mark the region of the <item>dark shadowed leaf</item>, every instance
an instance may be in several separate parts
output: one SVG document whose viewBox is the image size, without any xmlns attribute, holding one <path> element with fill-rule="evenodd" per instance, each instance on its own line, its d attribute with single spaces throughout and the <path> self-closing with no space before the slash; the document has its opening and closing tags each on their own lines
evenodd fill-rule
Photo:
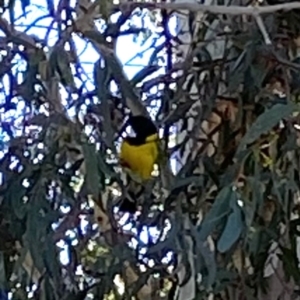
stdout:
<svg viewBox="0 0 300 300">
<path fill-rule="evenodd" d="M 300 70 L 298 69 L 291 69 L 291 89 L 294 91 L 299 91 L 300 87 Z M 300 65 L 300 59 L 298 56 L 294 61 L 293 59 L 293 63 Z"/>
<path fill-rule="evenodd" d="M 32 268 L 34 267 L 38 269 L 39 272 L 42 273 L 45 266 L 44 263 L 41 251 L 43 251 L 43 246 L 41 241 L 45 234 L 46 233 L 44 227 L 45 226 L 39 219 L 39 215 L 36 211 L 32 210 L 31 216 L 27 219 L 26 226 L 26 232 L 24 236 L 24 254 L 26 254 L 26 249 L 30 253 L 34 263 L 34 266 L 32 266 Z M 33 275 L 34 274 L 29 274 L 29 276 Z"/>
<path fill-rule="evenodd" d="M 97 158 L 99 170 L 104 174 L 105 174 L 106 178 L 113 178 L 117 175 L 116 174 L 112 169 L 112 167 L 107 164 L 104 159 L 103 153 L 100 150 L 97 154 Z"/>
<path fill-rule="evenodd" d="M 281 259 L 283 263 L 283 267 L 285 271 L 285 273 L 288 277 L 292 277 L 296 282 L 299 282 L 300 278 L 300 271 L 299 271 L 297 255 L 296 251 L 294 251 L 286 247 L 281 246 L 280 248 L 282 252 L 279 256 Z"/>
<path fill-rule="evenodd" d="M 103 118 L 103 131 L 105 134 L 103 138 L 109 148 L 114 149 L 113 142 L 114 133 L 112 129 L 112 124 L 109 104 L 110 92 L 110 83 L 112 79 L 112 76 L 110 68 L 106 66 L 107 67 L 101 66 L 105 63 L 101 58 L 94 66 L 94 80 L 96 85 L 95 89 L 98 97 L 100 101 L 100 113 Z"/>
<path fill-rule="evenodd" d="M 48 123 L 49 119 L 45 114 L 39 114 L 35 116 L 28 121 L 28 124 L 32 125 L 36 125 L 40 126 L 44 125 L 44 126 Z"/>
<path fill-rule="evenodd" d="M 172 186 L 172 190 L 173 189 L 181 188 L 187 186 L 191 184 L 194 184 L 196 187 L 203 186 L 203 177 L 201 176 L 189 176 L 191 177 L 183 178 L 177 178 Z"/>
<path fill-rule="evenodd" d="M 235 72 L 243 63 L 244 59 L 245 60 L 247 53 L 248 48 L 245 47 L 245 48 L 242 52 L 234 62 L 231 67 L 231 72 Z"/>
<path fill-rule="evenodd" d="M 250 67 L 250 71 L 253 82 L 254 87 L 261 88 L 263 82 L 268 71 L 263 65 L 259 65 L 255 64 L 257 65 L 251 65 Z"/>
<path fill-rule="evenodd" d="M 230 70 L 230 79 L 228 83 L 228 90 L 231 91 L 235 91 L 242 82 L 243 82 L 244 78 L 244 73 L 248 66 L 247 65 L 248 58 L 251 54 L 249 52 L 249 47 L 245 47 L 244 51 L 240 54 L 239 55 L 237 59 L 232 63 Z M 231 49 L 232 52 L 234 52 L 233 56 L 237 55 L 236 51 L 233 50 L 235 49 Z"/>
<path fill-rule="evenodd" d="M 63 300 L 83 300 L 85 299 L 88 292 L 88 289 L 84 289 L 86 290 L 76 292 L 72 292 Z"/>
<path fill-rule="evenodd" d="M 211 208 L 204 218 L 203 222 L 201 224 L 198 229 L 198 234 L 199 234 L 198 238 L 202 241 L 206 240 L 206 239 L 212 232 L 220 222 L 222 222 L 226 216 L 230 213 L 230 201 L 233 193 L 232 186 L 227 186 L 229 187 L 224 187 L 219 193 L 215 199 L 213 204 Z"/>
<path fill-rule="evenodd" d="M 158 66 L 148 66 L 144 68 L 134 76 L 131 80 L 131 84 L 134 86 L 139 83 L 141 82 L 147 77 L 153 73 L 159 70 L 161 68 Z"/>
<path fill-rule="evenodd" d="M 245 135 L 241 141 L 237 151 L 239 154 L 248 144 L 252 143 L 258 139 L 261 135 L 267 133 L 283 119 L 289 117 L 293 112 L 298 111 L 298 106 L 292 103 L 286 104 L 277 104 L 272 107 L 259 116 L 248 130 Z"/>
<path fill-rule="evenodd" d="M 1 250 L 0 252 L 0 290 L 3 291 L 7 288 L 7 281 L 6 274 L 5 269 L 6 271 L 5 262 L 5 256 L 3 252 Z"/>
<path fill-rule="evenodd" d="M 91 144 L 84 144 L 82 148 L 83 148 L 83 152 L 85 161 L 85 166 L 86 171 L 85 178 L 85 182 L 87 187 L 88 193 L 92 195 L 97 199 L 98 199 L 100 190 L 100 177 L 99 173 L 97 155 L 95 146 Z"/>
<path fill-rule="evenodd" d="M 16 181 L 7 191 L 7 196 L 6 203 L 11 206 L 17 218 L 22 219 L 25 217 L 27 210 L 26 206 L 24 202 L 23 198 L 26 194 L 26 190 L 22 187 L 21 182 Z"/>
<path fill-rule="evenodd" d="M 65 87 L 68 87 L 74 89 L 75 87 L 74 77 L 71 69 L 69 56 L 67 52 L 65 50 L 63 46 L 59 45 L 53 49 L 53 50 L 50 56 L 49 61 L 50 71 L 49 75 L 49 79 L 53 76 L 55 71 L 59 74 L 61 82 Z"/>
<path fill-rule="evenodd" d="M 51 276 L 54 281 L 55 284 L 58 285 L 61 279 L 60 275 L 60 271 L 59 258 L 57 246 L 53 243 L 54 239 L 52 231 L 48 236 L 45 237 L 45 243 L 47 246 L 45 247 L 44 256 L 44 260 L 45 266 L 49 275 Z"/>
<path fill-rule="evenodd" d="M 52 281 L 50 276 L 46 274 L 46 275 L 44 279 L 44 288 L 42 290 L 41 300 L 54 300 L 56 299 L 55 290 L 54 291 Z"/>
<path fill-rule="evenodd" d="M 238 276 L 237 272 L 225 269 L 220 268 L 218 271 L 216 278 L 216 292 L 221 292 L 227 285 L 236 280 Z"/>
<path fill-rule="evenodd" d="M 250 199 L 245 199 L 244 203 L 245 205 L 244 211 L 245 217 L 245 221 L 248 229 L 251 226 L 258 206 L 259 208 L 263 203 L 263 185 L 259 179 L 260 178 L 254 178 L 250 176 L 246 179 L 249 185 L 249 189 L 251 190 L 253 197 Z"/>
</svg>

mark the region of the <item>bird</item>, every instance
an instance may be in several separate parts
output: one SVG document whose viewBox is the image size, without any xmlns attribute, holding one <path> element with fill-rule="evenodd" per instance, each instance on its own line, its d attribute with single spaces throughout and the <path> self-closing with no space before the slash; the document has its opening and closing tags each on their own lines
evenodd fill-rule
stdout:
<svg viewBox="0 0 300 300">
<path fill-rule="evenodd" d="M 147 182 L 151 178 L 155 163 L 157 162 L 159 151 L 158 139 L 159 141 L 158 131 L 155 125 L 151 119 L 141 115 L 135 116 L 130 115 L 127 124 L 131 126 L 135 134 L 135 137 L 129 136 L 123 138 L 120 149 L 120 156 L 119 154 L 120 165 L 125 168 L 133 181 L 140 185 L 139 189 L 134 188 L 134 191 L 128 189 L 128 194 L 131 199 L 125 197 L 119 207 L 120 211 L 132 213 L 136 211 L 137 200 L 143 192 L 144 190 L 143 184 Z"/>
<path fill-rule="evenodd" d="M 143 181 L 150 179 L 156 162 L 158 157 L 158 131 L 152 120 L 150 118 L 140 115 L 138 116 L 129 116 L 128 123 L 132 128 L 135 134 L 135 137 L 128 136 L 123 139 L 120 150 L 120 165 L 128 169 L 134 174 L 136 175 Z"/>
</svg>

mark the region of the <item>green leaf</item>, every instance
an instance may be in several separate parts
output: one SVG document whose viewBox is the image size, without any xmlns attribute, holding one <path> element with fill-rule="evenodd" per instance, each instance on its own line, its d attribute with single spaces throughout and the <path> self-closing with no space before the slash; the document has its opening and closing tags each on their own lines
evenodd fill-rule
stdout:
<svg viewBox="0 0 300 300">
<path fill-rule="evenodd" d="M 55 46 L 51 54 L 49 59 L 50 73 L 48 74 L 49 78 L 53 77 L 55 71 L 59 74 L 61 83 L 66 87 L 69 87 L 73 89 L 75 88 L 75 84 L 74 79 L 71 68 L 68 54 L 65 50 L 63 46 L 59 45 L 60 46 Z"/>
<path fill-rule="evenodd" d="M 278 256 L 280 257 L 283 263 L 283 267 L 288 278 L 287 277 L 288 281 L 291 276 L 296 282 L 299 282 L 300 280 L 300 275 L 299 266 L 298 268 L 299 263 L 297 257 L 296 251 L 294 251 L 288 248 L 281 246 L 280 247 L 282 254 Z"/>
<path fill-rule="evenodd" d="M 210 250 L 209 246 L 206 244 L 199 242 L 197 244 L 199 251 L 204 260 L 204 264 L 205 264 L 207 271 L 207 276 L 203 278 L 203 281 L 206 287 L 210 289 L 214 283 L 216 279 L 217 273 L 217 265 L 214 252 Z"/>
<path fill-rule="evenodd" d="M 217 274 L 216 279 L 215 293 L 223 292 L 221 291 L 225 289 L 227 288 L 228 284 L 233 283 L 236 279 L 237 281 L 238 276 L 237 272 L 230 270 L 228 270 L 224 268 L 225 269 L 219 269 Z"/>
<path fill-rule="evenodd" d="M 26 122 L 29 122 L 26 124 L 30 125 L 33 125 L 44 126 L 45 129 L 48 126 L 49 122 L 49 117 L 44 114 L 40 113 L 41 114 L 38 114 L 34 116 L 30 119 Z"/>
<path fill-rule="evenodd" d="M 1 250 L 0 252 L 0 288 L 1 290 L 5 290 L 7 287 L 7 283 L 5 263 L 5 257 L 3 252 Z"/>
<path fill-rule="evenodd" d="M 34 263 L 34 267 L 38 269 L 41 274 L 45 266 L 42 255 L 41 256 L 41 251 L 43 251 L 43 245 L 42 240 L 46 234 L 46 224 L 42 221 L 44 221 L 39 212 L 33 205 L 31 205 L 30 212 L 30 217 L 27 218 L 26 227 L 26 232 L 24 236 L 24 243 L 25 249 L 27 249 L 30 253 Z"/>
<path fill-rule="evenodd" d="M 81 291 L 75 292 L 73 291 L 68 294 L 65 298 L 64 300 L 83 300 L 85 299 L 88 292 L 88 288 Z"/>
<path fill-rule="evenodd" d="M 191 184 L 194 184 L 196 187 L 203 186 L 204 182 L 203 177 L 201 176 L 189 176 L 191 177 L 183 178 L 177 178 L 172 186 L 172 190 L 174 189 L 181 188 L 187 186 Z"/>
<path fill-rule="evenodd" d="M 244 67 L 242 67 L 247 55 L 247 53 L 249 49 L 246 47 L 245 47 L 241 54 L 239 56 L 234 62 L 231 67 L 231 72 L 235 72 L 238 68 L 240 68 L 244 69 Z"/>
<path fill-rule="evenodd" d="M 106 163 L 104 159 L 103 154 L 100 150 L 97 154 L 98 164 L 99 172 L 105 174 L 105 177 L 114 178 L 116 177 L 116 173 L 113 171 L 111 166 Z"/>
<path fill-rule="evenodd" d="M 251 254 L 255 256 L 265 249 L 265 243 L 263 246 L 264 240 L 264 235 L 265 233 L 263 229 L 259 227 L 257 227 L 253 229 L 253 230 L 247 237 L 247 242 L 250 255 Z"/>
<path fill-rule="evenodd" d="M 83 144 L 82 149 L 83 147 L 83 151 L 85 162 L 85 170 L 86 168 L 85 182 L 87 189 L 88 193 L 92 195 L 96 200 L 99 196 L 100 188 L 100 176 L 98 166 L 98 162 L 97 158 L 96 149 L 94 145 L 90 144 Z"/>
<path fill-rule="evenodd" d="M 110 109 L 108 101 L 110 97 L 110 83 L 112 79 L 112 75 L 109 66 L 101 66 L 104 60 L 100 59 L 94 66 L 94 78 L 96 90 L 97 95 L 100 101 L 100 111 L 103 118 L 103 122 L 102 122 L 104 134 L 103 138 L 109 148 L 114 149 L 113 143 L 114 131 L 113 133 L 112 126 Z"/>
<path fill-rule="evenodd" d="M 261 88 L 263 82 L 268 71 L 264 66 L 265 65 L 261 65 L 255 64 L 257 65 L 250 65 L 250 71 L 253 82 L 253 85 L 258 88 Z"/>
<path fill-rule="evenodd" d="M 291 88 L 293 92 L 295 91 L 299 91 L 300 83 L 300 74 L 299 69 L 293 69 L 293 67 L 290 71 L 291 77 Z M 298 57 L 292 61 L 294 63 L 299 65 L 300 61 L 300 57 Z"/>
<path fill-rule="evenodd" d="M 12 208 L 15 214 L 18 219 L 23 219 L 25 216 L 27 212 L 27 208 L 23 200 L 23 196 L 27 195 L 26 194 L 26 190 L 22 187 L 21 182 L 16 181 L 7 191 L 7 203 L 12 206 Z"/>
<path fill-rule="evenodd" d="M 40 299 L 43 300 L 54 300 L 56 299 L 55 295 L 56 296 L 55 290 L 53 288 L 52 280 L 48 274 L 45 274 L 44 279 L 44 284 L 45 288 L 41 289 L 41 294 Z"/>
<path fill-rule="evenodd" d="M 24 80 L 21 85 L 20 88 L 20 93 L 28 103 L 31 103 L 33 98 L 34 98 L 35 90 L 34 86 L 36 83 L 37 82 L 36 78 L 37 74 L 37 70 L 36 66 L 29 63 L 26 70 L 23 74 L 24 74 Z"/>
<path fill-rule="evenodd" d="M 58 285 L 61 278 L 60 273 L 60 265 L 58 259 L 58 253 L 57 248 L 54 242 L 53 232 L 52 232 L 46 237 L 45 238 L 45 242 L 44 242 L 47 246 L 46 248 L 45 246 L 44 257 L 44 261 L 46 269 L 48 273 L 55 282 Z"/>
<path fill-rule="evenodd" d="M 264 204 L 263 203 L 263 189 L 264 187 L 262 182 L 256 177 L 254 177 L 250 176 L 246 178 L 246 182 L 248 183 L 248 189 L 251 191 L 252 195 L 251 199 L 245 199 L 245 207 L 244 211 L 245 215 L 245 221 L 248 228 L 252 225 L 252 224 L 257 207 L 259 207 Z"/>
<path fill-rule="evenodd" d="M 298 111 L 298 106 L 292 103 L 286 104 L 277 104 L 272 107 L 259 116 L 246 133 L 242 139 L 238 148 L 237 153 L 238 154 L 245 149 L 248 144 L 252 143 L 258 139 L 261 135 L 267 133 L 283 119 L 291 115 L 294 111 Z"/>
<path fill-rule="evenodd" d="M 242 212 L 236 201 L 237 200 L 236 198 L 232 213 L 228 217 L 226 225 L 223 231 L 221 236 L 218 241 L 217 248 L 219 252 L 223 253 L 229 250 L 232 246 L 238 239 L 241 235 L 244 224 L 242 220 Z"/>
<path fill-rule="evenodd" d="M 236 90 L 240 84 L 244 81 L 245 73 L 250 64 L 252 60 L 253 55 L 252 52 L 251 42 L 248 42 L 243 51 L 232 65 L 230 69 L 230 73 L 228 85 L 228 90 L 234 92 L 232 91 L 237 91 Z M 233 52 L 237 52 L 233 49 L 232 50 Z M 233 55 L 236 53 L 232 54 Z"/>
<path fill-rule="evenodd" d="M 205 217 L 198 230 L 200 240 L 204 241 L 211 233 L 216 227 L 219 223 L 223 221 L 225 217 L 229 214 L 230 210 L 230 200 L 234 192 L 232 189 L 232 185 L 225 187 L 220 191 L 215 200 L 211 208 Z"/>
</svg>

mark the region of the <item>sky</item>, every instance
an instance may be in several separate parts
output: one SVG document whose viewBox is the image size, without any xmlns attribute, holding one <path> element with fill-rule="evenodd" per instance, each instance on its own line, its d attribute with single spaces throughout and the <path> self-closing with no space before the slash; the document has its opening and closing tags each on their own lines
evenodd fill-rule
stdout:
<svg viewBox="0 0 300 300">
<path fill-rule="evenodd" d="M 144 67 L 148 65 L 148 61 L 154 50 L 153 45 L 158 45 L 163 41 L 158 36 L 157 28 L 151 22 L 149 17 L 145 16 L 143 19 L 144 24 L 151 30 L 151 37 L 144 42 L 143 36 L 132 37 L 134 36 L 123 36 L 119 38 L 117 42 L 116 53 L 123 66 L 125 72 L 129 79 L 130 79 Z M 25 16 L 20 5 L 21 1 L 16 1 L 15 18 L 15 26 L 17 30 L 24 31 L 30 35 L 32 34 L 43 39 L 48 35 L 49 46 L 51 47 L 57 42 L 57 29 L 49 30 L 49 25 L 52 19 L 47 16 L 48 12 L 46 6 L 46 1 L 36 0 L 31 0 L 31 5 L 27 8 Z M 92 90 L 94 88 L 93 81 L 93 73 L 94 63 L 99 59 L 99 55 L 90 44 L 88 45 L 80 38 L 74 35 L 74 40 L 78 51 L 80 60 L 86 76 L 87 84 L 87 88 Z M 8 113 L 0 109 L 0 122 L 10 122 L 14 119 L 17 126 L 15 134 L 22 134 L 21 126 L 23 119 L 22 117 L 26 109 L 23 101 L 18 101 L 16 104 L 16 110 L 12 110 Z M 62 249 L 61 256 L 62 263 L 68 263 L 68 258 L 65 245 L 62 241 L 59 245 Z M 145 227 L 139 238 L 146 244 L 148 239 L 147 229 Z M 141 16 L 135 16 L 132 21 L 135 26 L 140 27 L 142 22 Z M 25 70 L 25 64 L 17 60 L 15 69 L 21 70 Z M 10 139 L 4 132 L 0 132 L 0 140 L 4 143 Z M 176 19 L 171 19 L 170 26 L 171 33 L 175 33 Z M 147 79 L 154 77 L 164 73 L 164 67 L 162 63 L 162 68 Z M 62 87 L 61 92 L 64 99 L 68 96 L 65 90 Z M 103 30 L 103 24 L 98 22 L 97 26 L 99 30 Z M 156 235 L 156 230 L 150 228 L 150 235 Z M 68 112 L 70 116 L 74 115 L 75 111 L 71 108 Z M 113 15 L 112 20 L 113 22 L 117 20 L 118 15 Z M 7 82 L 3 89 L 8 89 L 8 78 L 6 78 Z M 2 96 L 0 95 L 0 105 L 4 100 Z M 4 154 L 0 147 L 0 158 Z M 75 234 L 71 230 L 68 234 L 71 236 Z M 8 14 L 4 14 L 4 18 L 8 18 Z M 154 87 L 151 92 L 156 92 Z M 114 85 L 111 90 L 115 90 Z M 68 102 L 65 100 L 65 106 Z M 33 25 L 33 20 L 36 20 Z M 55 3 L 59 2 L 56 0 Z"/>
</svg>

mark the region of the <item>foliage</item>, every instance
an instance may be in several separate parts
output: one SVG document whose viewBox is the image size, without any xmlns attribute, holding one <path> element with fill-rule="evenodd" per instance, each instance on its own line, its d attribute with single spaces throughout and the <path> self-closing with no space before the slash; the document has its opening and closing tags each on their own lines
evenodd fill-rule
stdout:
<svg viewBox="0 0 300 300">
<path fill-rule="evenodd" d="M 195 299 L 206 299 L 212 293 L 216 299 L 278 299 L 282 293 L 291 298 L 297 296 L 297 283 L 300 277 L 297 252 L 298 243 L 299 147 L 298 61 L 299 31 L 297 24 L 297 10 L 260 15 L 239 16 L 207 14 L 203 26 L 197 27 L 197 15 L 189 14 L 190 34 L 194 40 L 182 64 L 174 62 L 174 55 L 181 47 L 182 32 L 174 37 L 169 30 L 170 10 L 154 10 L 155 4 L 137 3 L 122 6 L 79 1 L 75 7 L 68 7 L 67 3 L 47 1 L 47 13 L 28 25 L 17 23 L 23 18 L 15 15 L 18 2 L 10 1 L 7 5 L 1 2 L 5 14 L 0 18 L 1 40 L 1 158 L 0 171 L 2 175 L 0 216 L 0 287 L 4 298 L 10 293 L 14 299 L 82 299 L 86 297 L 102 299 L 131 298 L 134 294 L 140 299 L 172 299 L 175 288 L 182 291 L 192 279 L 196 284 Z M 144 186 L 125 176 L 118 162 L 118 147 L 128 111 L 148 115 L 147 107 L 162 132 L 159 173 Z M 146 65 L 129 80 L 116 56 L 118 40 L 129 35 L 142 45 L 150 44 L 152 52 Z M 129 216 L 118 211 L 119 204 L 129 195 L 134 195 L 139 206 L 138 213 Z M 38 23 L 48 17 L 52 25 L 47 24 L 44 37 L 36 35 Z M 36 5 L 31 1 L 21 1 L 24 17 Z M 176 157 L 179 166 L 176 171 L 170 171 L 170 161 Z M 88 63 L 84 63 L 83 53 L 88 47 L 92 57 Z M 216 41 L 223 46 L 217 55 L 211 43 Z M 121 13 L 116 22 L 112 22 L 111 13 Z M 63 247 L 67 262 L 60 258 Z M 147 242 L 140 238 L 142 233 L 147 236 Z M 144 4 L 150 9 L 138 9 Z"/>
</svg>

